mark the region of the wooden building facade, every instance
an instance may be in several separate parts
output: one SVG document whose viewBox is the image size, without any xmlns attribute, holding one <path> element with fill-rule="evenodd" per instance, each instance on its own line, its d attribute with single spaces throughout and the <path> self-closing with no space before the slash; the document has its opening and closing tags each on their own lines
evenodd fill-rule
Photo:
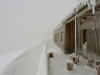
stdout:
<svg viewBox="0 0 100 75">
<path fill-rule="evenodd" d="M 53 32 L 54 34 L 54 42 L 58 47 L 62 49 L 62 50 L 65 54 L 69 54 L 75 52 L 76 52 L 76 56 L 77 54 L 78 53 L 85 57 L 86 58 L 93 58 L 95 61 L 95 59 L 99 59 L 100 57 L 100 0 L 96 0 L 96 3 L 95 8 L 93 11 L 93 7 L 91 4 L 90 7 L 91 5 L 90 9 L 88 5 L 82 5 L 81 1 L 78 6 L 72 11 L 72 14 L 70 14 L 55 28 Z M 95 9 L 95 14 L 94 12 Z"/>
</svg>

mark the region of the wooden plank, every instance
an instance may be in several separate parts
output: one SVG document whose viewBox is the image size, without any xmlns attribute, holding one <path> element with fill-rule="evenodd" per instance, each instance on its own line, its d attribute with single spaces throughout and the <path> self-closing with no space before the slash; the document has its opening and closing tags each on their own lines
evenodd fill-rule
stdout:
<svg viewBox="0 0 100 75">
<path fill-rule="evenodd" d="M 72 23 L 73 22 L 69 23 L 70 27 L 70 54 L 72 51 Z"/>
<path fill-rule="evenodd" d="M 75 33 L 74 26 L 74 20 L 72 23 L 72 52 L 74 52 L 74 47 L 75 49 L 74 45 L 75 43 L 74 36 L 75 36 L 74 33 Z"/>
<path fill-rule="evenodd" d="M 78 58 L 78 63 L 79 61 L 79 47 L 78 49 L 79 45 L 79 41 L 78 43 L 79 39 L 79 18 L 77 16 L 76 21 L 76 55 Z"/>
<path fill-rule="evenodd" d="M 99 52 L 100 48 L 100 13 L 97 13 L 96 16 L 96 35 L 97 41 L 96 39 L 97 43 L 97 51 L 98 55 L 97 53 L 98 56 L 98 60 L 100 57 L 100 50 Z"/>
<path fill-rule="evenodd" d="M 70 25 L 68 23 L 68 52 L 70 55 Z"/>
</svg>

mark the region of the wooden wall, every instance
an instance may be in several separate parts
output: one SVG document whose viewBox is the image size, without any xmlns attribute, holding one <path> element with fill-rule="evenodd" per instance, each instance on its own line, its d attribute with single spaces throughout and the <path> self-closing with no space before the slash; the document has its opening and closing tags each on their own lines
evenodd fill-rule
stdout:
<svg viewBox="0 0 100 75">
<path fill-rule="evenodd" d="M 78 21 L 79 19 L 78 24 L 78 35 L 76 32 L 77 36 L 77 40 L 76 45 L 77 43 L 77 49 L 78 49 L 80 54 L 85 57 L 88 58 L 93 58 L 94 60 L 96 59 L 100 59 L 100 15 L 100 11 L 98 11 L 99 13 L 96 13 L 94 16 L 90 14 L 90 15 L 88 14 L 93 12 L 92 11 L 88 11 L 90 12 L 84 14 L 84 15 L 77 17 L 79 18 Z M 64 52 L 65 54 L 69 54 L 74 52 L 75 50 L 75 21 L 71 21 L 70 23 L 62 25 L 63 26 L 54 31 L 54 41 L 55 41 L 57 46 L 61 48 Z M 87 41 L 86 48 L 84 48 L 84 45 Z M 62 45 L 61 43 L 62 41 Z M 87 14 L 89 15 L 86 15 Z"/>
<path fill-rule="evenodd" d="M 80 23 L 79 34 L 80 38 L 79 36 L 80 41 L 79 39 L 80 44 L 79 49 L 80 55 L 81 53 L 84 57 L 89 58 L 98 59 L 99 56 L 100 58 L 100 14 L 96 14 L 95 16 L 87 16 L 85 19 L 85 21 L 81 21 Z M 85 51 L 83 47 L 84 42 L 84 38 L 85 39 L 87 40 L 87 46 Z"/>
<path fill-rule="evenodd" d="M 96 15 L 96 25 L 97 33 L 98 37 L 97 35 L 98 39 L 97 42 L 98 40 L 98 56 L 100 59 L 100 13 L 99 13 L 97 14 Z M 99 12 L 100 12 L 100 11 L 99 10 Z"/>
<path fill-rule="evenodd" d="M 64 46 L 66 51 L 64 52 L 68 54 L 69 54 L 74 52 L 75 50 L 75 22 L 73 21 L 70 23 L 66 24 L 65 31 L 65 39 L 63 39 L 67 42 L 65 42 L 65 46 Z"/>
<path fill-rule="evenodd" d="M 54 32 L 54 43 L 60 48 L 61 48 L 62 51 L 64 51 L 64 46 L 65 40 L 64 42 L 65 30 L 65 26 L 64 25 L 62 26 L 56 30 Z"/>
<path fill-rule="evenodd" d="M 58 29 L 54 32 L 54 41 L 59 48 L 61 48 L 64 53 L 67 54 L 73 53 L 75 50 L 75 23 L 73 20 L 72 22 L 66 25 L 65 22 L 63 26 Z"/>
</svg>

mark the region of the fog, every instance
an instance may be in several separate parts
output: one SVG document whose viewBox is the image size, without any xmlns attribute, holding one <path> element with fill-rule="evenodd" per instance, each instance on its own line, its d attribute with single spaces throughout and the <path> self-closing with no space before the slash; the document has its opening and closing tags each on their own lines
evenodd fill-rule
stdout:
<svg viewBox="0 0 100 75">
<path fill-rule="evenodd" d="M 23 49 L 31 45 L 40 40 L 47 39 L 52 39 L 53 37 L 53 30 L 67 15 L 72 9 L 75 5 L 76 7 L 77 0 L 0 0 L 0 55 L 8 53 L 14 51 Z"/>
</svg>

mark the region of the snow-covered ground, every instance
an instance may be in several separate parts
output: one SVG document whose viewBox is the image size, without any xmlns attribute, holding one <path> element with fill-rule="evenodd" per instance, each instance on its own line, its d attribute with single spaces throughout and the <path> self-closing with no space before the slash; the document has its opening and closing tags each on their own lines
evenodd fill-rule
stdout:
<svg viewBox="0 0 100 75">
<path fill-rule="evenodd" d="M 65 55 L 62 51 L 58 50 L 54 52 L 54 58 L 50 58 L 49 65 L 50 66 L 49 69 L 49 75 L 97 75 L 97 72 L 95 68 L 93 68 L 86 66 L 87 64 L 87 59 L 86 59 L 81 56 L 79 57 L 80 61 L 77 65 L 75 64 L 74 63 L 74 67 L 72 71 L 68 71 L 67 68 L 67 60 L 70 60 L 70 55 L 76 55 L 73 53 L 74 54 L 69 54 Z"/>
<path fill-rule="evenodd" d="M 20 50 L 22 51 L 18 51 L 10 53 L 9 53 L 5 55 L 0 56 L 0 74 L 6 66 L 16 58 L 23 53 L 24 50 Z"/>
<path fill-rule="evenodd" d="M 65 55 L 53 42 L 53 41 L 48 40 L 45 40 L 41 41 L 25 49 L 18 52 L 14 52 L 6 55 L 0 56 L 0 73 L 1 73 L 0 75 L 37 75 L 37 71 L 38 72 L 43 71 L 41 67 L 42 67 L 44 66 L 40 65 L 40 67 L 39 69 L 39 64 L 40 64 L 43 64 L 39 62 L 42 61 L 42 58 L 45 63 L 44 57 L 40 57 L 42 56 L 41 55 L 43 56 L 43 51 L 44 53 L 46 52 L 42 50 L 45 49 L 47 49 L 49 53 L 50 51 L 54 52 L 54 58 L 50 58 L 49 61 L 49 68 L 48 75 L 97 75 L 97 70 L 96 72 L 95 68 L 93 68 L 86 66 L 87 62 L 87 59 L 84 59 L 81 55 L 80 58 L 80 63 L 77 65 L 74 64 L 74 69 L 72 71 L 68 71 L 66 68 L 66 64 L 67 60 L 71 59 L 69 58 L 69 54 Z M 45 48 L 44 48 L 44 44 L 47 43 L 46 45 L 48 46 Z M 74 54 L 75 53 L 71 54 L 74 55 Z M 38 70 L 40 69 L 40 71 Z M 40 74 L 39 72 L 38 74 Z"/>
<path fill-rule="evenodd" d="M 25 49 L 25 51 L 20 55 L 21 52 L 20 51 L 18 55 L 16 51 L 15 53 L 11 53 L 11 58 L 9 54 L 8 56 L 6 55 L 4 56 L 7 56 L 5 60 L 6 63 L 7 61 L 6 65 L 2 60 L 0 64 L 1 67 L 1 63 L 2 64 L 6 66 L 5 70 L 4 68 L 0 67 L 1 69 L 0 73 L 3 69 L 3 71 L 0 75 L 36 75 L 36 70 L 37 72 L 38 65 L 41 55 L 43 48 L 43 46 L 46 41 L 45 40 L 41 41 Z M 16 54 L 18 56 L 17 59 L 15 55 Z M 1 57 L 3 61 L 4 58 Z M 13 61 L 8 61 L 11 60 Z M 10 64 L 8 63 L 11 62 Z"/>
</svg>

